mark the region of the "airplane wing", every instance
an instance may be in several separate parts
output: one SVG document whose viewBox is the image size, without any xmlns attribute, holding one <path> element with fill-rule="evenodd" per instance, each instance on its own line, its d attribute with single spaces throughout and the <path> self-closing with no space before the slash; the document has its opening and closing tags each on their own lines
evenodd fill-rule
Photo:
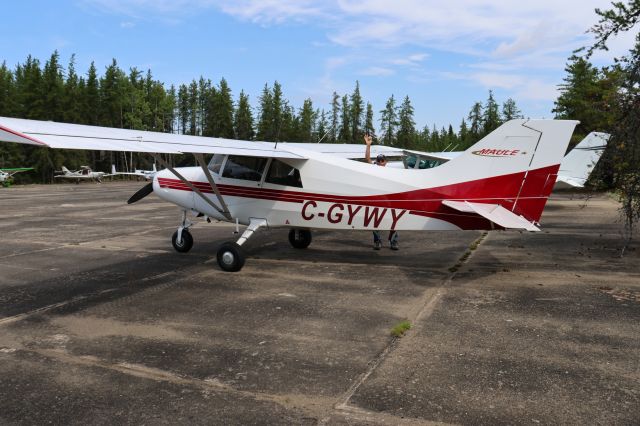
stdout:
<svg viewBox="0 0 640 426">
<path fill-rule="evenodd" d="M 15 175 L 17 173 L 34 170 L 33 168 L 3 168 L 1 169 L 0 170 L 2 172 L 4 172 L 11 176 Z"/>
<path fill-rule="evenodd" d="M 463 153 L 463 151 L 434 152 L 426 152 L 411 150 L 403 150 L 406 155 L 414 155 L 422 157 L 425 159 L 436 160 L 442 163 L 449 161 Z"/>
<path fill-rule="evenodd" d="M 458 201 L 444 200 L 443 204 L 458 211 L 469 213 L 475 213 L 504 228 L 517 229 L 523 229 L 529 231 L 540 231 L 540 229 L 523 217 L 515 214 L 501 206 L 496 204 L 479 203 L 464 201 Z"/>
<path fill-rule="evenodd" d="M 120 151 L 178 154 L 186 153 L 221 154 L 298 159 L 306 159 L 304 152 L 296 152 L 295 147 L 287 148 L 286 144 L 270 142 L 255 142 L 216 138 L 103 127 L 21 119 L 4 117 L 0 117 L 0 141 L 27 144 L 60 149 L 74 149 Z"/>
</svg>

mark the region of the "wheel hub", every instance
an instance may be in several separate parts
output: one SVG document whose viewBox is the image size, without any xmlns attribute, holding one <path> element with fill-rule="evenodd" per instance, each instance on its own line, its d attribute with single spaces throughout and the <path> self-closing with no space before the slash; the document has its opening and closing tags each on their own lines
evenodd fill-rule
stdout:
<svg viewBox="0 0 640 426">
<path fill-rule="evenodd" d="M 234 257 L 233 253 L 226 251 L 228 252 L 223 253 L 222 256 L 222 262 L 227 265 L 229 265 L 233 264 L 235 260 L 235 255 Z"/>
</svg>

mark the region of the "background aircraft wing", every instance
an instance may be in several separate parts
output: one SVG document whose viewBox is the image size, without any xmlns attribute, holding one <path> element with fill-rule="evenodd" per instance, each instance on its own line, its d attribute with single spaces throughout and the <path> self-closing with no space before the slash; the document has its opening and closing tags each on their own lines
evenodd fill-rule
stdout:
<svg viewBox="0 0 640 426">
<path fill-rule="evenodd" d="M 0 141 L 27 144 L 60 149 L 76 149 L 177 154 L 186 153 L 218 154 L 301 159 L 306 158 L 304 153 L 297 153 L 294 148 L 287 148 L 283 143 L 265 142 L 256 142 L 155 132 L 82 125 L 0 117 Z"/>
<path fill-rule="evenodd" d="M 342 158 L 351 159 L 364 159 L 366 146 L 364 143 L 360 144 L 340 144 L 318 143 L 285 143 L 281 144 L 298 149 L 303 149 L 308 151 L 331 155 Z M 383 154 L 388 157 L 399 156 L 403 154 L 403 149 L 381 145 L 371 145 L 371 158 L 375 159 L 378 154 Z"/>
<path fill-rule="evenodd" d="M 403 150 L 406 155 L 416 155 L 421 157 L 425 159 L 436 160 L 442 163 L 446 162 L 458 156 L 464 152 L 462 151 L 435 152 L 426 152 L 411 150 Z"/>
</svg>

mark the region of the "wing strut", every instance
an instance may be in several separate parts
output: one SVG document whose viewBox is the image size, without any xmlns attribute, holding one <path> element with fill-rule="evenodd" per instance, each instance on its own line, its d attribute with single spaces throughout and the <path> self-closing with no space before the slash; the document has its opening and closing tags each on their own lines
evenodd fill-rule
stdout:
<svg viewBox="0 0 640 426">
<path fill-rule="evenodd" d="M 194 153 L 194 156 L 202 169 L 212 189 L 216 195 L 221 206 L 223 211 L 220 211 L 224 216 L 230 220 L 232 220 L 228 207 L 225 202 L 205 162 L 202 153 Z"/>
<path fill-rule="evenodd" d="M 155 160 L 181 180 L 186 185 L 212 207 L 223 215 L 230 221 L 232 220 L 231 214 L 223 200 L 215 183 L 212 178 L 211 178 L 209 183 L 221 202 L 223 208 L 219 207 L 208 198 L 196 187 L 189 181 L 185 178 L 156 153 L 151 153 Z M 208 169 L 204 166 L 205 174 L 208 174 Z M 208 177 L 210 179 L 210 173 Z"/>
</svg>

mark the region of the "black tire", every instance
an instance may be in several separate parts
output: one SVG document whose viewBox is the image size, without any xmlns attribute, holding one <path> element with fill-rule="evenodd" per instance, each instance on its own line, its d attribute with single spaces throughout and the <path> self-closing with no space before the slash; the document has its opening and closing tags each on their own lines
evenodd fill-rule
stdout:
<svg viewBox="0 0 640 426">
<path fill-rule="evenodd" d="M 290 244 L 295 248 L 299 249 L 303 249 L 307 248 L 310 244 L 312 240 L 312 236 L 311 231 L 303 229 L 291 229 L 288 236 Z"/>
<path fill-rule="evenodd" d="M 223 271 L 230 272 L 236 272 L 241 270 L 245 262 L 245 256 L 240 246 L 234 242 L 224 242 L 219 248 L 217 254 L 217 260 L 218 264 Z"/>
<path fill-rule="evenodd" d="M 192 248 L 193 244 L 193 238 L 188 229 L 183 229 L 182 234 L 182 240 L 180 245 L 177 241 L 178 235 L 178 231 L 174 232 L 172 239 L 172 244 L 175 250 L 181 253 L 186 253 Z"/>
</svg>

